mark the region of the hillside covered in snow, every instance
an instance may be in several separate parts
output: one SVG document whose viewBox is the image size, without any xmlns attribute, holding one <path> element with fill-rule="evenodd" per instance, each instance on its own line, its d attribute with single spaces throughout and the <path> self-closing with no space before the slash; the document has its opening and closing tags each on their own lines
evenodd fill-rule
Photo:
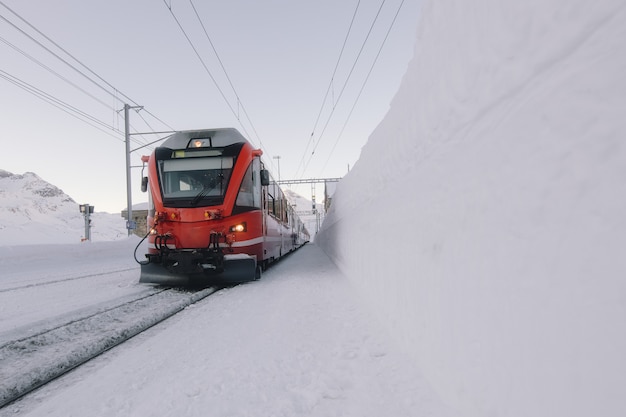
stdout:
<svg viewBox="0 0 626 417">
<path fill-rule="evenodd" d="M 316 202 L 315 207 L 316 213 L 313 212 L 313 205 L 312 201 L 304 197 L 291 189 L 281 186 L 287 199 L 303 222 L 310 235 L 311 239 L 314 239 L 316 231 L 321 223 L 321 220 L 324 213 L 324 205 Z"/>
<path fill-rule="evenodd" d="M 22 175 L 14 174 L 4 170 L 0 170 L 0 246 L 36 244 L 78 243 L 85 237 L 85 224 L 83 215 L 79 212 L 79 204 L 57 187 L 42 179 L 34 173 L 28 172 Z M 127 232 L 125 228 L 125 220 L 118 214 L 96 212 L 91 215 L 92 222 L 91 235 L 92 241 L 106 241 L 115 240 L 127 237 Z"/>
<path fill-rule="evenodd" d="M 626 416 L 626 400 L 621 393 L 626 385 L 626 256 L 626 4 L 621 0 L 600 0 L 596 2 L 549 0 L 501 3 L 492 1 L 424 0 L 413 59 L 387 115 L 368 140 L 355 167 L 340 183 L 317 241 L 357 287 L 442 397 L 463 416 Z"/>
</svg>

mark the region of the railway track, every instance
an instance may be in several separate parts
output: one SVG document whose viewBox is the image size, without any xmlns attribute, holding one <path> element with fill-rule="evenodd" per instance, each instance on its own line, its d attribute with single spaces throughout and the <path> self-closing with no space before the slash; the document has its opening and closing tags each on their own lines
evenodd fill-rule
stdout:
<svg viewBox="0 0 626 417">
<path fill-rule="evenodd" d="M 169 288 L 156 291 L 73 320 L 43 331 L 0 344 L 0 408 L 8 404 L 140 333 L 172 316 L 185 308 L 217 291 L 221 287 L 212 287 L 197 291 L 189 291 Z"/>
<path fill-rule="evenodd" d="M 19 285 L 5 288 L 0 288 L 0 293 L 7 292 L 22 290 L 27 289 L 52 285 L 66 282 L 108 275 L 130 271 L 138 269 L 134 266 L 129 268 L 118 269 L 96 273 L 85 274 L 76 276 L 63 278 L 59 279 L 55 279 L 48 281 L 37 282 L 23 285 Z"/>
</svg>

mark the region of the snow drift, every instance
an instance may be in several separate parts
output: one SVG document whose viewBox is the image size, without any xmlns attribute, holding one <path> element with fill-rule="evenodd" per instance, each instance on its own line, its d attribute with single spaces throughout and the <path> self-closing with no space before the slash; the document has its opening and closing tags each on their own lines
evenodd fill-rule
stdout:
<svg viewBox="0 0 626 417">
<path fill-rule="evenodd" d="M 626 416 L 626 401 L 620 391 L 626 384 L 626 336 L 623 331 L 626 314 L 626 116 L 626 3 L 620 0 L 581 1 L 533 0 L 526 2 L 426 0 L 422 7 L 414 57 L 387 116 L 371 135 L 356 166 L 339 185 L 317 241 L 362 292 L 443 397 L 464 416 Z"/>
</svg>

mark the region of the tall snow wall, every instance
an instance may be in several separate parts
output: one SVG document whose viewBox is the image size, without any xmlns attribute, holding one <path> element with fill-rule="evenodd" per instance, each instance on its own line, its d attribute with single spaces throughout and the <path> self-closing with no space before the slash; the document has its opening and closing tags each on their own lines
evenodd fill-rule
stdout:
<svg viewBox="0 0 626 417">
<path fill-rule="evenodd" d="M 369 138 L 354 169 L 339 183 L 331 208 L 316 241 L 356 285 L 445 401 L 465 416 L 626 416 L 626 239 L 626 4 L 623 0 L 571 1 L 550 0 L 508 1 L 423 0 L 414 57 L 386 117 Z"/>
</svg>

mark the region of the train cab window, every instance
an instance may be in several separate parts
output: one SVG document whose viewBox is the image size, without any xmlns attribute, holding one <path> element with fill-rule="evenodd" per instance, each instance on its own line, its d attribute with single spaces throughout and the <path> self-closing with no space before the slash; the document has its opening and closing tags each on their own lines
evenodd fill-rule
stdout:
<svg viewBox="0 0 626 417">
<path fill-rule="evenodd" d="M 221 204 L 223 200 L 230 178 L 234 162 L 234 157 L 196 157 L 165 160 L 159 161 L 160 184 L 165 204 L 172 206 L 183 207 Z"/>
<path fill-rule="evenodd" d="M 262 208 L 260 178 L 260 163 L 258 159 L 254 159 L 248 167 L 241 184 L 236 200 L 234 212 L 241 212 Z"/>
</svg>

